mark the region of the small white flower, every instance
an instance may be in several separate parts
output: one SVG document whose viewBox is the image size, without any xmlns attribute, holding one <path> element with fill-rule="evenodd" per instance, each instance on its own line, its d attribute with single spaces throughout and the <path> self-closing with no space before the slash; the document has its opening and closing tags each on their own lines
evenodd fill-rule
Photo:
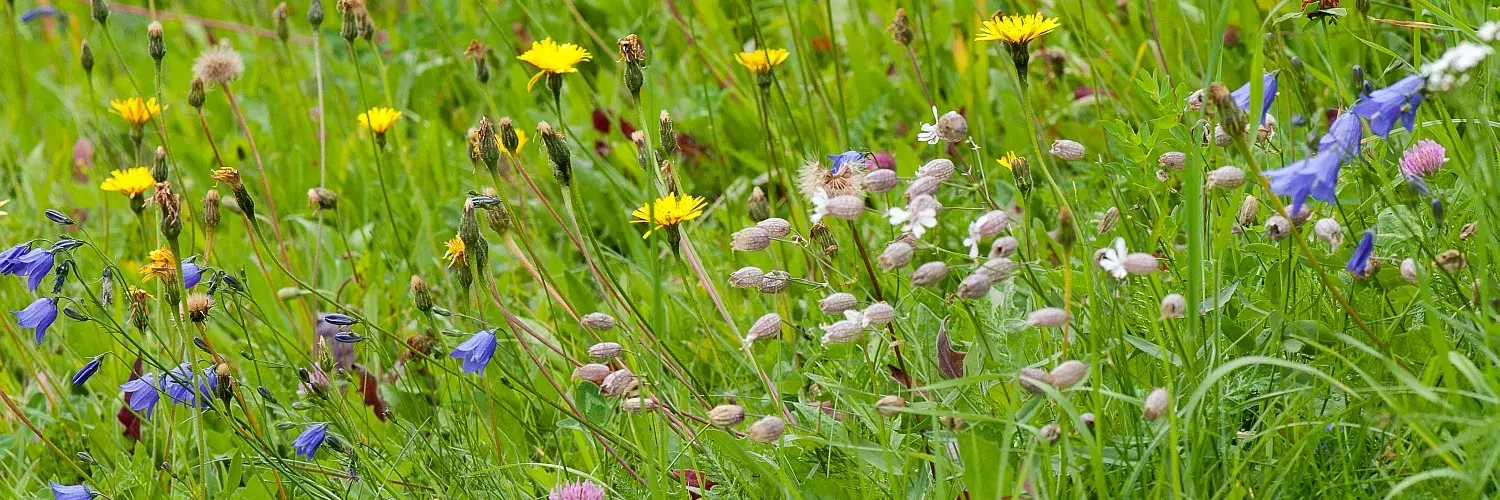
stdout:
<svg viewBox="0 0 1500 500">
<path fill-rule="evenodd" d="M 1493 53 L 1494 49 L 1487 45 L 1483 45 L 1467 41 L 1464 41 L 1449 49 L 1439 58 L 1422 65 L 1420 72 L 1427 81 L 1427 87 L 1436 91 L 1444 91 L 1465 83 L 1469 80 L 1469 75 L 1461 74 L 1477 66 L 1486 58 Z M 1495 29 L 1500 30 L 1500 26 Z"/>
<path fill-rule="evenodd" d="M 820 221 L 823 216 L 828 214 L 827 209 L 827 205 L 830 199 L 825 190 L 818 188 L 810 198 L 813 205 L 813 211 L 810 220 L 815 223 Z"/>
<path fill-rule="evenodd" d="M 870 321 L 863 312 L 860 310 L 849 309 L 844 311 L 843 313 L 847 321 L 857 325 L 861 328 L 865 328 L 870 325 Z"/>
<path fill-rule="evenodd" d="M 1124 264 L 1125 258 L 1128 253 L 1124 239 L 1118 236 L 1114 241 L 1114 246 L 1101 249 L 1098 255 L 1098 265 L 1116 279 L 1125 279 L 1128 273 Z"/>
<path fill-rule="evenodd" d="M 1494 42 L 1500 39 L 1500 22 L 1492 21 L 1484 24 L 1478 28 L 1477 33 L 1481 40 L 1488 42 Z"/>
<path fill-rule="evenodd" d="M 936 122 L 939 118 L 936 107 L 932 106 L 932 111 L 934 118 L 934 123 L 921 123 L 921 132 L 917 135 L 918 140 L 928 143 L 930 145 L 934 145 L 941 141 L 937 128 Z"/>
<path fill-rule="evenodd" d="M 893 225 L 903 225 L 902 230 L 909 232 L 915 237 L 920 239 L 927 229 L 936 227 L 938 223 L 936 217 L 938 210 L 942 206 L 928 195 L 922 195 L 911 201 L 906 209 L 894 207 L 890 208 L 887 213 L 889 222 Z"/>
</svg>

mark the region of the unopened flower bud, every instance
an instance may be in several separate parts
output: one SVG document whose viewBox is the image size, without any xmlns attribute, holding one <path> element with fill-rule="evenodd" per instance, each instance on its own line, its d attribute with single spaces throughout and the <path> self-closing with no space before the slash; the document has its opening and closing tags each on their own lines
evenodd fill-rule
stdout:
<svg viewBox="0 0 1500 500">
<path fill-rule="evenodd" d="M 914 38 L 914 34 L 912 29 L 906 12 L 904 8 L 898 8 L 892 23 L 887 29 L 892 35 L 894 41 L 901 45 L 905 46 L 910 45 Z"/>
<path fill-rule="evenodd" d="M 168 181 L 170 173 L 167 161 L 167 154 L 166 149 L 162 146 L 158 146 L 155 152 L 151 172 L 154 181 L 160 183 Z"/>
<path fill-rule="evenodd" d="M 418 310 L 424 313 L 430 312 L 434 305 L 434 299 L 430 288 L 425 281 L 419 276 L 414 274 L 411 278 L 410 283 L 410 290 L 412 294 L 414 304 Z"/>
<path fill-rule="evenodd" d="M 659 115 L 659 148 L 660 156 L 665 157 L 669 157 L 675 154 L 678 149 L 678 134 L 675 130 L 675 125 L 668 110 L 662 109 Z"/>
<path fill-rule="evenodd" d="M 809 237 L 816 246 L 821 249 L 825 255 L 832 256 L 837 252 L 838 248 L 837 238 L 832 233 L 827 226 L 821 221 L 813 224 L 809 231 Z"/>
<path fill-rule="evenodd" d="M 315 31 L 320 27 L 324 20 L 325 14 L 321 0 L 311 0 L 307 13 L 307 19 L 309 24 Z"/>
<path fill-rule="evenodd" d="M 572 178 L 572 166 L 569 149 L 561 133 L 557 132 L 547 122 L 541 122 L 538 127 L 538 132 L 547 151 L 549 162 L 553 168 L 555 178 L 564 187 L 570 186 Z"/>
<path fill-rule="evenodd" d="M 622 60 L 625 67 L 622 78 L 626 88 L 631 94 L 634 99 L 639 100 L 641 90 L 644 81 L 643 68 L 646 57 L 644 46 L 636 34 L 630 34 L 618 40 L 618 45 Z"/>
<path fill-rule="evenodd" d="M 1029 168 L 1029 163 L 1027 159 L 1023 157 L 1018 157 L 1010 162 L 1010 170 L 1013 177 L 1013 183 L 1023 198 L 1028 196 L 1033 186 L 1032 179 Z"/>
<path fill-rule="evenodd" d="M 87 75 L 91 75 L 95 60 L 94 59 L 94 55 L 90 45 L 87 40 L 83 40 L 81 44 L 79 61 L 81 66 L 85 71 Z"/>
<path fill-rule="evenodd" d="M 206 98 L 205 91 L 205 82 L 200 78 L 194 77 L 190 83 L 190 87 L 187 96 L 187 101 L 193 108 L 201 110 Z"/>
<path fill-rule="evenodd" d="M 1066 251 L 1071 249 L 1077 239 L 1077 234 L 1072 211 L 1067 206 L 1063 206 L 1059 211 L 1057 219 L 1057 225 L 1056 240 Z"/>
<path fill-rule="evenodd" d="M 110 9 L 107 1 L 103 0 L 91 0 L 91 14 L 93 19 L 97 22 L 102 25 L 106 24 L 108 18 L 110 13 Z"/>
<path fill-rule="evenodd" d="M 220 221 L 220 210 L 221 200 L 219 192 L 215 189 L 211 189 L 206 192 L 204 200 L 203 221 L 206 228 L 211 232 L 215 230 Z"/>
<path fill-rule="evenodd" d="M 163 28 L 159 21 L 153 21 L 147 26 L 148 42 L 148 53 L 157 64 L 160 64 L 165 55 L 165 48 L 163 38 Z"/>
<path fill-rule="evenodd" d="M 747 202 L 747 210 L 748 214 L 753 221 L 759 222 L 770 218 L 770 206 L 765 193 L 759 186 L 755 186 L 752 190 Z"/>
</svg>

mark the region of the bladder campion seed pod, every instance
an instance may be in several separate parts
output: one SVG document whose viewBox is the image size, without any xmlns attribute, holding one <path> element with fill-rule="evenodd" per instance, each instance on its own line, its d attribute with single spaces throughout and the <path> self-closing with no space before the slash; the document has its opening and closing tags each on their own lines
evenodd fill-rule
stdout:
<svg viewBox="0 0 1500 500">
<path fill-rule="evenodd" d="M 865 207 L 863 200 L 858 197 L 850 195 L 840 195 L 829 200 L 825 206 L 828 214 L 836 218 L 844 220 L 854 220 L 864 213 Z"/>
<path fill-rule="evenodd" d="M 759 340 L 776 336 L 779 332 L 782 326 L 782 319 L 779 314 L 773 313 L 767 313 L 755 321 L 747 331 L 746 336 L 743 341 L 744 348 L 748 349 L 753 343 Z"/>
<path fill-rule="evenodd" d="M 992 244 L 988 257 L 991 259 L 1002 258 L 1007 258 L 1013 254 L 1018 248 L 1018 240 L 1012 236 L 1005 236 L 996 239 Z"/>
<path fill-rule="evenodd" d="M 709 421 L 717 426 L 724 427 L 733 427 L 743 422 L 745 415 L 744 407 L 734 404 L 724 404 L 716 406 L 709 411 L 708 416 Z"/>
<path fill-rule="evenodd" d="M 770 217 L 770 206 L 765 193 L 759 186 L 755 186 L 752 190 L 747 200 L 747 212 L 752 221 L 760 222 L 766 220 Z"/>
<path fill-rule="evenodd" d="M 789 273 L 779 270 L 773 270 L 764 275 L 757 289 L 762 293 L 772 294 L 779 293 L 786 290 L 789 286 L 791 277 Z"/>
<path fill-rule="evenodd" d="M 323 187 L 314 187 L 307 190 L 307 195 L 309 206 L 315 208 L 323 210 L 331 210 L 336 209 L 338 198 L 334 192 Z"/>
<path fill-rule="evenodd" d="M 895 187 L 898 181 L 896 173 L 892 170 L 878 169 L 870 172 L 865 175 L 862 181 L 865 189 L 870 192 L 875 193 L 884 193 L 889 191 Z"/>
<path fill-rule="evenodd" d="M 898 395 L 888 395 L 879 399 L 875 404 L 877 411 L 882 415 L 888 417 L 893 417 L 901 413 L 900 409 L 907 406 L 905 399 Z"/>
<path fill-rule="evenodd" d="M 600 331 L 612 329 L 616 323 L 616 319 L 606 313 L 598 312 L 592 312 L 584 315 L 580 319 L 580 324 L 584 327 Z"/>
<path fill-rule="evenodd" d="M 790 233 L 791 229 L 790 223 L 784 219 L 771 217 L 758 221 L 755 227 L 759 227 L 767 232 L 771 238 L 781 238 L 786 236 Z"/>
<path fill-rule="evenodd" d="M 767 416 L 752 424 L 746 433 L 746 437 L 755 442 L 766 444 L 776 441 L 782 436 L 785 430 L 785 423 L 781 418 L 773 416 Z"/>
<path fill-rule="evenodd" d="M 916 172 L 916 176 L 921 177 L 931 177 L 940 181 L 944 181 L 951 177 L 955 170 L 955 166 L 953 162 L 947 159 L 940 158 L 931 161 L 918 168 Z M 953 143 L 959 141 L 949 141 Z"/>
<path fill-rule="evenodd" d="M 1215 188 L 1228 189 L 1238 188 L 1246 183 L 1246 176 L 1243 170 L 1238 167 L 1230 166 L 1224 166 L 1209 172 L 1206 176 L 1206 187 L 1211 189 Z"/>
<path fill-rule="evenodd" d="M 1068 313 L 1061 308 L 1053 307 L 1048 307 L 1028 313 L 1027 324 L 1031 326 L 1044 327 L 1051 327 L 1064 325 L 1068 321 L 1069 317 Z"/>
<path fill-rule="evenodd" d="M 1318 237 L 1329 245 L 1331 250 L 1336 249 L 1342 244 L 1344 234 L 1342 226 L 1334 218 L 1322 218 L 1317 221 L 1314 226 L 1314 232 Z"/>
<path fill-rule="evenodd" d="M 1049 373 L 1051 384 L 1059 390 L 1063 390 L 1068 388 L 1080 381 L 1087 376 L 1089 369 L 1088 365 L 1080 361 L 1074 360 L 1068 360 L 1060 364 Z"/>
<path fill-rule="evenodd" d="M 895 312 L 894 308 L 886 302 L 878 302 L 866 307 L 863 312 L 865 320 L 872 326 L 882 326 L 894 320 Z"/>
<path fill-rule="evenodd" d="M 601 362 L 611 360 L 618 356 L 623 352 L 623 348 L 620 344 L 613 342 L 599 342 L 589 347 L 588 352 L 590 358 Z"/>
<path fill-rule="evenodd" d="M 1059 139 L 1054 141 L 1049 151 L 1049 153 L 1065 161 L 1079 161 L 1085 158 L 1086 151 L 1084 146 L 1080 143 L 1065 139 Z"/>
<path fill-rule="evenodd" d="M 1275 242 L 1284 239 L 1290 234 L 1291 228 L 1291 223 L 1287 218 L 1280 215 L 1275 215 L 1267 219 L 1265 226 L 1265 232 L 1267 237 Z"/>
<path fill-rule="evenodd" d="M 999 282 L 1008 279 L 1014 274 L 1016 265 L 1011 259 L 1003 257 L 989 259 L 978 268 L 975 272 L 985 274 L 989 276 L 993 282 Z"/>
<path fill-rule="evenodd" d="M 1093 413 L 1089 412 L 1088 413 L 1084 413 L 1079 416 L 1079 420 L 1082 427 L 1092 434 L 1094 430 L 1096 417 Z"/>
<path fill-rule="evenodd" d="M 878 263 L 883 269 L 887 271 L 907 265 L 911 260 L 914 249 L 910 244 L 903 241 L 895 241 L 888 245 L 882 253 L 877 259 Z"/>
<path fill-rule="evenodd" d="M 1258 199 L 1253 195 L 1246 195 L 1246 196 L 1239 209 L 1236 220 L 1239 227 L 1248 227 L 1254 224 L 1258 218 L 1258 214 L 1260 203 Z"/>
<path fill-rule="evenodd" d="M 1458 249 L 1450 249 L 1442 252 L 1437 255 L 1435 261 L 1438 266 L 1442 268 L 1450 274 L 1456 273 L 1466 267 L 1467 261 L 1465 256 Z"/>
<path fill-rule="evenodd" d="M 1170 399 L 1168 391 L 1163 388 L 1155 388 L 1145 399 L 1143 407 L 1143 417 L 1149 421 L 1155 421 L 1167 412 L 1170 407 Z"/>
<path fill-rule="evenodd" d="M 840 315 L 846 310 L 854 308 L 857 304 L 857 299 L 854 295 L 844 292 L 839 292 L 830 295 L 819 301 L 819 308 L 823 313 L 833 315 Z"/>
<path fill-rule="evenodd" d="M 772 238 L 769 232 L 757 226 L 752 226 L 736 232 L 731 235 L 731 246 L 735 251 L 752 252 L 763 250 L 770 245 Z"/>
<path fill-rule="evenodd" d="M 729 285 L 735 288 L 755 288 L 759 287 L 763 278 L 765 273 L 759 268 L 751 266 L 746 266 L 731 273 L 728 281 Z"/>
<path fill-rule="evenodd" d="M 993 284 L 993 280 L 988 273 L 980 272 L 975 272 L 965 277 L 958 286 L 956 293 L 960 298 L 969 300 L 978 299 L 986 296 Z"/>
<path fill-rule="evenodd" d="M 1173 293 L 1162 298 L 1160 320 L 1180 318 L 1186 314 L 1187 305 L 1186 300 L 1181 294 Z"/>
<path fill-rule="evenodd" d="M 1402 261 L 1400 265 L 1400 275 L 1409 283 L 1417 283 L 1419 279 L 1419 271 L 1418 266 L 1415 260 L 1411 258 L 1407 258 Z"/>
<path fill-rule="evenodd" d="M 1049 445 L 1057 443 L 1061 436 L 1060 427 L 1055 423 L 1048 423 L 1038 430 L 1038 440 L 1041 442 Z"/>
<path fill-rule="evenodd" d="M 611 372 L 610 368 L 606 365 L 595 363 L 581 365 L 573 371 L 573 377 L 589 381 L 601 386 L 603 381 Z"/>
<path fill-rule="evenodd" d="M 1186 161 L 1186 157 L 1185 153 L 1174 151 L 1164 153 L 1159 157 L 1158 162 L 1160 167 L 1172 171 L 1182 171 L 1185 167 Z"/>
<path fill-rule="evenodd" d="M 659 409 L 660 405 L 654 398 L 649 398 L 633 397 L 625 400 L 621 403 L 621 409 L 632 414 L 648 413 Z"/>
<path fill-rule="evenodd" d="M 622 396 L 630 394 L 634 392 L 638 385 L 638 378 L 628 369 L 621 369 L 612 372 L 605 376 L 600 385 L 602 394 L 608 396 Z"/>
<path fill-rule="evenodd" d="M 1140 252 L 1134 252 L 1126 255 L 1123 259 L 1122 265 L 1129 274 L 1138 275 L 1144 275 L 1153 273 L 1159 270 L 1157 258 L 1152 254 Z"/>
<path fill-rule="evenodd" d="M 909 183 L 904 195 L 908 199 L 914 199 L 924 195 L 931 195 L 935 193 L 943 180 L 936 177 L 919 176 Z"/>
<path fill-rule="evenodd" d="M 864 332 L 864 325 L 859 321 L 855 319 L 845 319 L 821 327 L 825 332 L 821 339 L 822 345 L 826 346 L 830 344 L 838 344 L 851 342 L 858 338 Z"/>
<path fill-rule="evenodd" d="M 922 287 L 935 285 L 946 277 L 948 270 L 947 265 L 941 261 L 933 261 L 921 265 L 912 273 L 911 277 L 912 285 Z"/>
<path fill-rule="evenodd" d="M 968 136 L 967 120 L 961 115 L 954 111 L 949 111 L 937 119 L 936 126 L 938 136 L 944 140 L 951 143 L 958 143 L 964 141 Z"/>
<path fill-rule="evenodd" d="M 1020 370 L 1018 379 L 1020 388 L 1034 394 L 1043 394 L 1042 385 L 1050 386 L 1053 384 L 1052 377 L 1047 371 L 1034 367 L 1027 367 Z"/>
</svg>

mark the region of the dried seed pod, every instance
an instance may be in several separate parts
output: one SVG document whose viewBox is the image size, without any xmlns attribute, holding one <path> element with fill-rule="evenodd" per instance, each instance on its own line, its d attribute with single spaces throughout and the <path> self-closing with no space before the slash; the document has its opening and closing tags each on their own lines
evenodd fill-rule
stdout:
<svg viewBox="0 0 1500 500">
<path fill-rule="evenodd" d="M 986 296 L 993 284 L 993 280 L 989 274 L 984 272 L 975 272 L 965 277 L 960 283 L 955 293 L 961 298 L 969 300 L 978 299 Z"/>
<path fill-rule="evenodd" d="M 611 360 L 623 353 L 623 348 L 620 344 L 613 342 L 599 342 L 589 347 L 588 352 L 589 357 L 600 362 Z"/>
<path fill-rule="evenodd" d="M 1160 167 L 1172 171 L 1181 171 L 1185 168 L 1186 156 L 1183 152 L 1172 151 L 1161 154 L 1158 161 Z"/>
<path fill-rule="evenodd" d="M 1084 413 L 1079 416 L 1079 420 L 1082 427 L 1092 434 L 1095 428 L 1095 422 L 1096 418 L 1094 414 L 1090 412 Z"/>
<path fill-rule="evenodd" d="M 935 285 L 946 277 L 948 270 L 947 265 L 941 261 L 933 261 L 921 265 L 911 274 L 911 281 L 914 286 L 922 287 Z"/>
<path fill-rule="evenodd" d="M 1065 139 L 1059 139 L 1054 141 L 1049 151 L 1053 155 L 1065 161 L 1079 161 L 1084 159 L 1086 151 L 1083 145 L 1077 142 Z"/>
<path fill-rule="evenodd" d="M 811 240 L 817 247 L 821 249 L 825 255 L 832 256 L 838 251 L 838 243 L 836 238 L 824 223 L 820 222 L 816 222 L 809 228 L 809 236 Z"/>
<path fill-rule="evenodd" d="M 787 236 L 791 230 L 791 225 L 787 220 L 780 218 L 768 217 L 757 222 L 755 227 L 762 229 L 768 233 L 772 239 L 779 238 Z"/>
<path fill-rule="evenodd" d="M 1265 232 L 1267 237 L 1275 242 L 1284 239 L 1290 234 L 1291 228 L 1291 222 L 1286 218 L 1278 214 L 1267 219 L 1265 226 Z"/>
<path fill-rule="evenodd" d="M 622 402 L 620 408 L 625 411 L 632 414 L 648 413 L 659 409 L 660 405 L 655 398 L 649 398 L 634 397 L 626 399 Z"/>
<path fill-rule="evenodd" d="M 862 199 L 858 197 L 850 195 L 840 195 L 831 199 L 826 203 L 825 208 L 828 214 L 836 218 L 844 220 L 854 220 L 859 218 L 865 211 L 865 205 Z"/>
<path fill-rule="evenodd" d="M 1068 313 L 1063 309 L 1054 307 L 1048 307 L 1028 313 L 1027 322 L 1028 326 L 1047 327 L 1051 327 L 1064 325 L 1068 321 L 1069 317 Z"/>
<path fill-rule="evenodd" d="M 1418 266 L 1415 260 L 1411 258 L 1407 258 L 1402 261 L 1400 265 L 1400 275 L 1409 283 L 1417 283 L 1419 279 L 1419 271 Z"/>
<path fill-rule="evenodd" d="M 580 324 L 585 327 L 596 330 L 607 330 L 611 329 L 615 326 L 616 322 L 615 318 L 605 313 L 599 312 L 594 312 L 583 315 L 580 319 Z"/>
<path fill-rule="evenodd" d="M 1145 399 L 1143 407 L 1143 417 L 1149 421 L 1155 421 L 1167 412 L 1170 408 L 1170 397 L 1168 391 L 1163 388 L 1155 388 Z"/>
<path fill-rule="evenodd" d="M 942 183 L 942 179 L 934 177 L 918 176 L 909 183 L 904 195 L 908 200 L 917 198 L 924 195 L 931 195 L 935 193 Z"/>
<path fill-rule="evenodd" d="M 601 385 L 605 379 L 611 372 L 610 368 L 606 365 L 595 363 L 580 365 L 573 372 L 573 377 L 593 382 L 597 385 Z"/>
<path fill-rule="evenodd" d="M 611 372 L 603 378 L 600 384 L 601 393 L 606 396 L 624 396 L 634 393 L 638 385 L 638 378 L 628 369 L 622 369 Z"/>
<path fill-rule="evenodd" d="M 1210 189 L 1216 188 L 1225 189 L 1232 189 L 1240 187 L 1246 183 L 1246 174 L 1241 168 L 1232 166 L 1224 166 L 1207 173 L 1206 178 L 1206 187 Z"/>
<path fill-rule="evenodd" d="M 779 270 L 773 270 L 764 275 L 757 289 L 762 293 L 772 294 L 779 293 L 786 290 L 789 286 L 791 277 L 787 272 Z"/>
<path fill-rule="evenodd" d="M 885 302 L 877 302 L 865 308 L 863 314 L 867 322 L 872 326 L 882 326 L 892 321 L 895 315 L 895 311 L 893 307 Z"/>
<path fill-rule="evenodd" d="M 1260 205 L 1259 199 L 1252 195 L 1247 194 L 1239 209 L 1237 216 L 1237 224 L 1241 227 L 1249 227 L 1255 223 L 1258 219 L 1258 213 Z"/>
<path fill-rule="evenodd" d="M 879 194 L 887 192 L 894 188 L 898 181 L 896 173 L 892 170 L 878 169 L 870 172 L 865 175 L 862 181 L 865 189 L 870 192 Z"/>
<path fill-rule="evenodd" d="M 716 406 L 710 410 L 707 417 L 714 425 L 722 427 L 733 427 L 743 422 L 745 415 L 744 407 L 734 404 L 725 404 Z"/>
<path fill-rule="evenodd" d="M 1180 318 L 1186 314 L 1187 305 L 1186 300 L 1181 294 L 1173 293 L 1162 298 L 1160 320 Z"/>
<path fill-rule="evenodd" d="M 763 250 L 770 245 L 772 238 L 769 232 L 757 226 L 752 226 L 733 233 L 731 237 L 731 247 L 735 250 L 745 252 L 754 252 Z"/>
<path fill-rule="evenodd" d="M 1051 380 L 1051 384 L 1059 390 L 1063 390 L 1068 388 L 1080 381 L 1087 376 L 1089 369 L 1088 365 L 1080 361 L 1074 360 L 1068 360 L 1060 364 L 1049 373 Z"/>
<path fill-rule="evenodd" d="M 776 336 L 782 328 L 782 318 L 777 313 L 767 313 L 759 318 L 749 328 L 743 341 L 744 347 L 748 349 L 750 345 L 759 340 Z"/>
<path fill-rule="evenodd" d="M 928 177 L 935 178 L 939 181 L 944 181 L 951 177 L 956 168 L 953 162 L 947 159 L 939 158 L 931 161 L 918 168 L 915 173 L 917 177 Z M 958 141 L 949 141 L 953 143 Z"/>
<path fill-rule="evenodd" d="M 1129 274 L 1138 275 L 1144 275 L 1156 272 L 1159 268 L 1157 258 L 1153 255 L 1141 252 L 1126 254 L 1122 261 L 1122 265 Z"/>
<path fill-rule="evenodd" d="M 1019 385 L 1022 389 L 1035 394 L 1043 394 L 1042 385 L 1051 386 L 1053 383 L 1051 374 L 1039 368 L 1032 367 L 1028 367 L 1020 370 L 1018 378 Z"/>
<path fill-rule="evenodd" d="M 833 315 L 840 315 L 846 310 L 854 308 L 857 304 L 857 299 L 853 294 L 842 292 L 838 292 L 830 295 L 819 301 L 819 308 L 823 313 Z"/>
<path fill-rule="evenodd" d="M 1014 254 L 1018 247 L 1018 240 L 1012 236 L 1005 236 L 996 239 L 992 244 L 989 255 L 989 259 L 1003 258 L 1007 258 Z"/>
<path fill-rule="evenodd" d="M 1331 249 L 1336 249 L 1341 245 L 1344 235 L 1342 226 L 1333 218 L 1322 218 L 1317 221 L 1314 226 L 1314 232 L 1320 239 L 1329 244 Z"/>
<path fill-rule="evenodd" d="M 1437 264 L 1450 274 L 1456 273 L 1463 269 L 1467 263 L 1466 258 L 1458 249 L 1449 249 L 1438 254 L 1435 259 Z"/>
<path fill-rule="evenodd" d="M 746 432 L 746 437 L 751 440 L 760 443 L 765 444 L 773 442 L 779 439 L 783 434 L 785 430 L 785 423 L 781 418 L 773 416 L 767 416 L 752 424 Z"/>
<path fill-rule="evenodd" d="M 1477 232 L 1477 221 L 1476 221 L 1465 224 L 1460 230 L 1459 235 L 1460 240 L 1467 240 L 1474 236 Z"/>
<path fill-rule="evenodd" d="M 905 266 L 910 262 L 914 249 L 910 244 L 899 240 L 889 244 L 877 259 L 878 263 L 884 270 L 889 271 L 896 268 Z"/>
<path fill-rule="evenodd" d="M 907 407 L 905 399 L 898 395 L 888 395 L 879 399 L 875 404 L 877 411 L 882 415 L 888 417 L 893 417 L 901 413 L 899 409 Z"/>
<path fill-rule="evenodd" d="M 746 266 L 731 273 L 728 281 L 729 285 L 735 288 L 759 288 L 765 274 L 761 269 L 753 266 Z"/>
</svg>

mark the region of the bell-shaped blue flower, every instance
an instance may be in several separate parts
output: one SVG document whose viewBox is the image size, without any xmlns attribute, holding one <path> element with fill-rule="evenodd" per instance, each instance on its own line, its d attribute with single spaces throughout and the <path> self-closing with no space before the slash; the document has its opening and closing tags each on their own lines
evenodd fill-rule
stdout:
<svg viewBox="0 0 1500 500">
<path fill-rule="evenodd" d="M 49 327 L 53 324 L 57 317 L 58 311 L 55 298 L 44 298 L 37 299 L 21 311 L 13 311 L 17 316 L 17 323 L 22 327 L 35 329 L 35 342 L 41 343 Z"/>
<path fill-rule="evenodd" d="M 199 403 L 197 387 L 198 381 L 190 363 L 183 362 L 162 377 L 163 391 L 176 403 L 193 406 Z M 202 402 L 206 406 L 207 402 Z"/>
<path fill-rule="evenodd" d="M 25 266 L 23 271 L 19 273 L 28 277 L 28 288 L 34 292 L 44 278 L 52 269 L 54 262 L 54 248 L 33 249 L 18 259 Z"/>
<path fill-rule="evenodd" d="M 90 500 L 98 494 L 83 484 L 77 485 L 65 485 L 55 482 L 50 482 L 50 487 L 54 496 L 54 500 Z"/>
<path fill-rule="evenodd" d="M 1341 113 L 1331 126 L 1329 131 L 1320 140 L 1318 150 L 1313 156 L 1300 160 L 1280 169 L 1265 171 L 1264 175 L 1269 179 L 1273 193 L 1291 197 L 1293 211 L 1299 211 L 1309 196 L 1324 202 L 1332 202 L 1336 194 L 1336 187 L 1341 166 L 1344 161 L 1358 154 L 1362 129 L 1358 116 L 1351 113 Z"/>
<path fill-rule="evenodd" d="M 184 281 L 185 288 L 193 288 L 201 281 L 203 271 L 200 266 L 193 262 L 183 262 L 181 266 L 181 270 Z"/>
<path fill-rule="evenodd" d="M 1373 134 L 1386 138 L 1398 119 L 1407 130 L 1413 130 L 1417 110 L 1423 99 L 1421 92 L 1424 82 L 1422 76 L 1414 75 L 1402 79 L 1385 88 L 1373 91 L 1367 98 L 1362 99 L 1353 106 L 1352 112 L 1368 121 Z"/>
<path fill-rule="evenodd" d="M 28 253 L 32 249 L 30 243 L 22 243 L 0 252 L 0 275 L 22 275 L 28 266 L 19 259 Z"/>
<path fill-rule="evenodd" d="M 205 409 L 211 400 L 220 380 L 215 366 L 210 366 L 202 369 L 202 378 L 199 379 L 198 387 L 200 394 L 200 402 Z"/>
<path fill-rule="evenodd" d="M 493 356 L 496 346 L 497 340 L 492 331 L 481 330 L 459 345 L 450 353 L 450 357 L 462 360 L 462 370 L 467 373 L 482 373 L 487 364 Z"/>
<path fill-rule="evenodd" d="M 1366 276 L 1369 271 L 1368 267 L 1370 259 L 1374 249 L 1374 233 L 1366 230 L 1346 265 L 1346 269 L 1354 276 L 1358 278 L 1362 278 Z"/>
<path fill-rule="evenodd" d="M 1263 124 L 1266 116 L 1276 96 L 1278 83 L 1278 72 L 1273 71 L 1263 74 L 1263 88 L 1261 113 L 1256 125 Z M 1231 93 L 1231 98 L 1240 109 L 1250 111 L 1251 86 L 1248 82 Z"/>
<path fill-rule="evenodd" d="M 97 373 L 101 366 L 103 360 L 105 356 L 102 354 L 93 358 L 82 367 L 71 379 L 72 385 L 77 386 L 81 386 L 89 380 L 93 375 Z"/>
<path fill-rule="evenodd" d="M 293 446 L 297 454 L 302 455 L 311 460 L 326 439 L 329 424 L 325 422 L 311 425 L 300 434 L 293 442 Z"/>
<path fill-rule="evenodd" d="M 160 397 L 156 387 L 156 379 L 152 374 L 146 373 L 133 380 L 128 381 L 120 386 L 121 390 L 128 393 L 128 406 L 133 410 L 141 413 L 150 418 Z"/>
<path fill-rule="evenodd" d="M 851 163 L 864 161 L 864 154 L 856 151 L 851 150 L 835 155 L 828 155 L 830 162 L 830 173 L 835 175 L 839 174 L 844 167 Z"/>
</svg>

